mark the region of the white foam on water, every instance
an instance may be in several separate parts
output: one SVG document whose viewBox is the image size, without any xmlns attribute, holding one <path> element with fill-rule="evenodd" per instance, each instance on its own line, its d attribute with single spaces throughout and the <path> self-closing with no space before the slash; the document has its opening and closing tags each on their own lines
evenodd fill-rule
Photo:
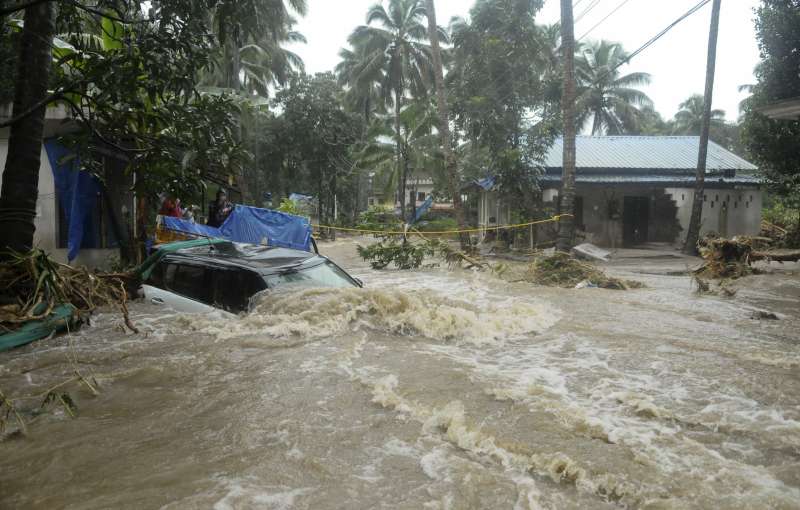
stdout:
<svg viewBox="0 0 800 510">
<path fill-rule="evenodd" d="M 303 496 L 316 491 L 312 488 L 264 487 L 258 486 L 252 478 L 227 480 L 224 483 L 224 488 L 227 492 L 224 496 L 213 504 L 213 510 L 234 510 L 245 507 L 254 507 L 272 510 L 288 510 L 294 507 L 297 500 Z"/>
<path fill-rule="evenodd" d="M 219 339 L 256 336 L 269 344 L 270 339 L 297 339 L 299 344 L 365 329 L 377 330 L 405 337 L 421 337 L 446 342 L 466 342 L 480 345 L 501 342 L 507 339 L 540 332 L 552 326 L 560 315 L 548 305 L 508 300 L 480 307 L 464 301 L 452 299 L 434 291 L 415 291 L 367 289 L 309 289 L 263 295 L 252 312 L 239 318 L 220 321 L 202 316 L 179 316 L 173 320 L 173 327 L 183 332 L 196 331 L 212 335 Z"/>
</svg>

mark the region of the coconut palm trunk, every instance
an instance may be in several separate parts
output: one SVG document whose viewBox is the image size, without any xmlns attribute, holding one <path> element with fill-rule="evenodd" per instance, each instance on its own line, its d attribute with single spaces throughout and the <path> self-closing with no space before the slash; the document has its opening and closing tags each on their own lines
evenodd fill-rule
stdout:
<svg viewBox="0 0 800 510">
<path fill-rule="evenodd" d="M 559 221 L 559 230 L 557 242 L 557 251 L 569 251 L 572 247 L 574 236 L 574 219 L 571 214 L 573 210 L 575 192 L 576 150 L 575 144 L 576 134 L 576 94 L 574 60 L 574 48 L 575 44 L 574 35 L 573 10 L 572 0 L 561 0 L 561 26 L 564 75 L 563 82 L 562 114 L 564 127 L 563 142 L 563 165 L 561 198 L 561 209 L 565 214 Z"/>
<path fill-rule="evenodd" d="M 713 89 L 715 74 L 716 51 L 721 4 L 721 0 L 714 0 L 713 5 L 708 50 L 707 68 L 704 101 L 704 111 L 700 136 L 698 160 L 695 189 L 691 217 L 686 239 L 683 248 L 684 253 L 691 254 L 696 254 L 702 217 L 702 213 L 704 189 L 704 181 L 707 164 L 707 156 L 713 95 Z"/>
<path fill-rule="evenodd" d="M 41 152 L 42 148 L 46 104 L 42 105 L 34 112 L 11 125 L 7 158 L 2 178 L 2 189 L 0 193 L 0 230 L 2 237 L 0 244 L 0 257 L 10 249 L 18 251 L 28 251 L 33 245 Z M 12 117 L 30 109 L 47 98 L 52 63 L 51 43 L 55 30 L 55 2 L 47 1 L 26 8 L 20 43 L 18 73 L 16 77 Z"/>
<path fill-rule="evenodd" d="M 428 19 L 428 34 L 431 47 L 439 123 L 438 127 L 442 142 L 442 148 L 445 160 L 445 166 L 449 189 L 453 203 L 455 216 L 460 229 L 464 229 L 464 214 L 459 185 L 459 180 L 456 156 L 452 150 L 449 126 L 449 115 L 447 101 L 447 93 L 444 82 L 442 61 L 435 7 L 433 0 L 426 0 L 426 8 Z M 462 234 L 461 239 L 462 248 L 466 245 L 468 240 L 467 236 Z"/>
<path fill-rule="evenodd" d="M 401 111 L 402 91 L 396 88 L 395 95 L 395 123 L 396 145 L 398 172 L 397 170 L 398 186 L 398 196 L 401 218 L 406 222 L 406 203 L 405 199 L 406 175 L 406 169 L 407 165 L 405 161 L 406 156 L 401 132 Z"/>
</svg>

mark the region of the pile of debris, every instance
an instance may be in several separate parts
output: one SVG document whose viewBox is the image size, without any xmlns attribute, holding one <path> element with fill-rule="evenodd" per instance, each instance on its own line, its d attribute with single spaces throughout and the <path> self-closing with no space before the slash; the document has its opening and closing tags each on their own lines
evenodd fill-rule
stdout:
<svg viewBox="0 0 800 510">
<path fill-rule="evenodd" d="M 788 248 L 796 248 L 800 247 L 800 224 L 796 223 L 783 225 L 779 225 L 763 220 L 761 224 L 761 229 L 760 236 L 769 238 L 773 241 L 773 245 L 777 247 Z"/>
<path fill-rule="evenodd" d="M 793 262 L 800 260 L 800 250 L 790 251 L 764 251 L 773 240 L 765 237 L 759 237 L 737 236 L 730 239 L 713 236 L 702 238 L 698 243 L 700 255 L 705 261 L 703 265 L 694 272 L 697 277 L 703 277 L 719 279 L 733 279 L 752 274 L 757 271 L 752 267 L 753 262 L 762 261 Z"/>
<path fill-rule="evenodd" d="M 131 274 L 116 273 L 112 274 L 92 273 L 84 268 L 76 268 L 55 262 L 42 250 L 36 249 L 26 254 L 11 253 L 0 265 L 0 334 L 14 331 L 32 321 L 43 320 L 52 314 L 56 308 L 65 305 L 71 305 L 78 315 L 88 314 L 102 306 L 119 306 L 125 318 L 125 323 L 132 331 L 137 332 L 129 318 L 127 309 L 128 291 L 125 285 L 135 279 Z"/>
<path fill-rule="evenodd" d="M 580 261 L 563 252 L 555 252 L 554 254 L 537 258 L 528 268 L 523 280 L 540 285 L 568 288 L 581 287 L 597 287 L 616 290 L 626 290 L 644 287 L 641 282 L 625 280 L 610 277 L 602 271 L 591 265 Z"/>
</svg>

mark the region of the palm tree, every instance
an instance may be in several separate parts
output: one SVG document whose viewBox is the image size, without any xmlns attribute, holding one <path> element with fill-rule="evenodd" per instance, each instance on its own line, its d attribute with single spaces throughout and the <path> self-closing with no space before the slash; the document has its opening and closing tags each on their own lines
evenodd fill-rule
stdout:
<svg viewBox="0 0 800 510">
<path fill-rule="evenodd" d="M 674 134 L 687 135 L 700 135 L 703 122 L 704 110 L 704 97 L 699 94 L 695 94 L 679 105 L 680 110 L 675 115 L 675 121 Z M 716 128 L 724 126 L 725 114 L 725 110 L 715 109 L 711 111 L 710 122 L 711 128 Z"/>
<path fill-rule="evenodd" d="M 652 106 L 652 100 L 644 93 L 634 87 L 650 84 L 650 77 L 649 73 L 632 73 L 621 76 L 617 69 L 629 57 L 620 44 L 609 42 L 604 40 L 582 48 L 576 59 L 576 75 L 579 92 L 577 125 L 582 126 L 591 118 L 593 135 L 600 134 L 615 135 L 636 131 L 640 111 L 636 106 Z"/>
<path fill-rule="evenodd" d="M 388 9 L 382 4 L 375 4 L 367 11 L 366 24 L 356 28 L 348 39 L 359 58 L 355 66 L 359 70 L 347 79 L 353 83 L 364 85 L 371 81 L 376 84 L 382 101 L 388 107 L 394 107 L 394 118 L 397 164 L 402 176 L 397 186 L 401 210 L 405 215 L 405 187 L 408 163 L 408 152 L 404 146 L 401 128 L 401 113 L 407 96 L 425 98 L 433 80 L 433 69 L 431 49 L 427 42 L 427 30 L 425 24 L 427 13 L 422 0 L 388 0 Z M 447 42 L 448 38 L 444 30 L 440 29 L 440 40 Z M 372 91 L 367 86 L 364 91 Z"/>
<path fill-rule="evenodd" d="M 214 57 L 215 65 L 209 70 L 209 74 L 201 81 L 201 85 L 217 87 L 250 98 L 256 93 L 266 96 L 270 85 L 274 83 L 284 84 L 292 70 L 303 68 L 302 61 L 297 55 L 281 47 L 282 43 L 306 41 L 302 35 L 292 30 L 295 20 L 290 13 L 291 9 L 302 15 L 306 10 L 306 0 L 220 0 L 210 13 L 211 25 L 219 42 L 219 49 Z M 245 202 L 254 201 L 245 175 L 237 175 L 236 180 Z M 242 140 L 241 121 L 237 139 Z"/>
<path fill-rule="evenodd" d="M 305 37 L 292 29 L 296 21 L 290 13 L 290 8 L 303 15 L 306 9 L 306 0 L 222 0 L 211 13 L 211 21 L 220 44 L 213 60 L 215 64 L 203 81 L 202 85 L 225 88 L 235 92 L 256 93 L 267 96 L 270 84 L 285 84 L 291 71 L 304 69 L 301 58 L 280 45 L 287 43 L 305 42 Z"/>
<path fill-rule="evenodd" d="M 340 85 L 345 88 L 344 102 L 347 108 L 364 116 L 365 122 L 369 123 L 374 115 L 385 113 L 385 105 L 380 85 L 383 81 L 383 69 L 374 66 L 367 68 L 369 62 L 364 53 L 364 48 L 357 48 L 353 50 L 346 48 L 342 48 L 339 53 L 341 59 L 340 63 L 336 65 L 335 70 Z"/>
</svg>

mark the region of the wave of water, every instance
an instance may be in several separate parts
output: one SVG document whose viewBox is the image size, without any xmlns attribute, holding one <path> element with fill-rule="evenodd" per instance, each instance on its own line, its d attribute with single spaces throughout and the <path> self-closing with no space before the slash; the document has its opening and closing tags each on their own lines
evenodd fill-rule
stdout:
<svg viewBox="0 0 800 510">
<path fill-rule="evenodd" d="M 424 338 L 445 342 L 481 344 L 491 344 L 546 330 L 558 320 L 560 314 L 550 306 L 506 299 L 482 306 L 444 296 L 434 291 L 412 291 L 393 289 L 354 289 L 311 289 L 262 294 L 251 312 L 236 319 L 222 321 L 215 317 L 199 316 L 180 316 L 176 320 L 178 328 L 210 334 L 220 339 L 248 336 L 258 336 L 268 342 L 275 339 L 301 339 L 306 342 L 366 330 L 380 331 L 407 338 Z"/>
</svg>

